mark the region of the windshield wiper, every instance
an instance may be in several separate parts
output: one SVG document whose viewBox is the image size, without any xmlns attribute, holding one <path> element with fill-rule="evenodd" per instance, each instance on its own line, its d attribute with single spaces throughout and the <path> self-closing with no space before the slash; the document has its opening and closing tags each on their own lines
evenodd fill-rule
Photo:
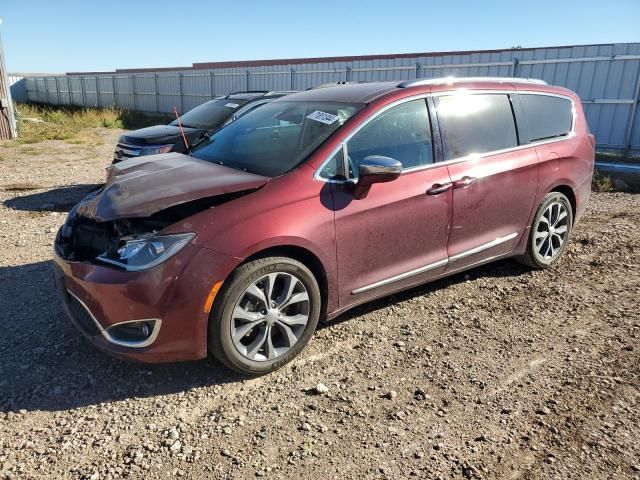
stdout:
<svg viewBox="0 0 640 480">
<path fill-rule="evenodd" d="M 204 132 L 199 138 L 192 143 L 190 147 L 190 151 L 194 148 L 207 140 L 209 140 L 211 136 L 211 132 Z M 214 140 L 213 139 L 212 144 Z"/>
</svg>

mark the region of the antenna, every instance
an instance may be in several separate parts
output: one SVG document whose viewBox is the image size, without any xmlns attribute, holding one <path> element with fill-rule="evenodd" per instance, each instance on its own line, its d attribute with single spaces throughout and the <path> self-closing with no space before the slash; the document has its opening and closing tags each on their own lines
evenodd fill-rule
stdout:
<svg viewBox="0 0 640 480">
<path fill-rule="evenodd" d="M 178 113 L 175 104 L 173 107 L 174 112 L 176 116 L 176 119 L 178 123 L 184 143 L 186 150 L 187 148 L 188 151 L 189 147 L 184 131 L 181 121 L 180 121 Z"/>
</svg>

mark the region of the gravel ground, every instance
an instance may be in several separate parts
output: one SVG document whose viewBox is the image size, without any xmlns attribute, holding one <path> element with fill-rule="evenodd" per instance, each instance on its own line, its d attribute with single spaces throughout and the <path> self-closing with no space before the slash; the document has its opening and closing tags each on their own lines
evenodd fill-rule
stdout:
<svg viewBox="0 0 640 480">
<path fill-rule="evenodd" d="M 478 478 L 569 479 L 640 478 L 640 313 L 640 196 L 625 194 L 595 194 L 562 262 L 550 270 L 535 273 L 511 261 L 504 261 L 365 305 L 322 327 L 298 360 L 272 375 L 245 380 L 209 361 L 155 366 L 120 362 L 92 349 L 69 324 L 56 297 L 48 264 L 55 232 L 68 209 L 91 185 L 101 181 L 119 131 L 96 129 L 94 145 L 72 145 L 55 141 L 20 147 L 0 147 L 0 287 L 0 478 L 198 478 Z"/>
</svg>

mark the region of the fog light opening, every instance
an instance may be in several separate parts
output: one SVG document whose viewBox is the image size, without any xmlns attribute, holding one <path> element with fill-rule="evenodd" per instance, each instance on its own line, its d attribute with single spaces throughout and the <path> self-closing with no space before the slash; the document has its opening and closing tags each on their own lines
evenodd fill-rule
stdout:
<svg viewBox="0 0 640 480">
<path fill-rule="evenodd" d="M 113 343 L 125 346 L 136 347 L 142 347 L 151 344 L 155 339 L 159 330 L 160 320 L 153 319 L 125 322 L 111 326 L 107 331 L 108 339 Z"/>
</svg>

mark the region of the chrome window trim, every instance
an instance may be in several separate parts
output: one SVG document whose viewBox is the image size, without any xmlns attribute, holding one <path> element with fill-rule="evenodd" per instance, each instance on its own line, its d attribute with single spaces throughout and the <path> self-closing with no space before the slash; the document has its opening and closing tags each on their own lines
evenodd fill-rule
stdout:
<svg viewBox="0 0 640 480">
<path fill-rule="evenodd" d="M 336 153 L 343 148 L 346 153 L 346 143 L 361 129 L 380 114 L 391 108 L 406 102 L 423 98 L 449 96 L 458 92 L 464 92 L 468 94 L 515 94 L 551 96 L 571 101 L 573 119 L 571 132 L 565 136 L 544 140 L 531 142 L 525 145 L 519 145 L 515 147 L 459 157 L 440 162 L 436 162 L 403 170 L 401 175 L 459 163 L 463 163 L 472 160 L 477 160 L 491 156 L 504 154 L 551 143 L 566 141 L 576 136 L 577 113 L 574 100 L 570 96 L 548 92 L 509 90 L 469 90 L 461 88 L 438 92 L 418 94 L 402 98 L 391 103 L 374 112 L 343 139 L 328 155 L 314 173 L 313 179 L 327 183 L 347 183 L 351 180 L 343 180 L 329 179 L 321 176 L 321 171 Z"/>
<path fill-rule="evenodd" d="M 517 237 L 518 233 L 513 231 L 513 233 L 497 238 L 491 241 L 460 253 L 443 259 L 416 269 L 411 270 L 358 288 L 353 290 L 350 294 L 358 294 L 408 278 L 420 274 L 439 267 L 444 266 L 502 244 Z"/>
<path fill-rule="evenodd" d="M 67 288 L 67 293 L 80 303 L 89 315 L 103 337 L 109 342 L 116 345 L 133 348 L 142 348 L 151 345 L 156 339 L 159 333 L 162 321 L 161 319 L 156 318 L 132 320 L 125 321 L 113 324 L 106 329 L 100 324 L 86 304 L 86 303 L 68 289 Z M 141 342 L 134 342 L 120 341 L 113 338 L 108 332 L 109 329 L 125 324 L 135 322 L 146 322 L 144 321 L 154 322 L 153 330 L 150 336 L 145 340 Z"/>
</svg>

